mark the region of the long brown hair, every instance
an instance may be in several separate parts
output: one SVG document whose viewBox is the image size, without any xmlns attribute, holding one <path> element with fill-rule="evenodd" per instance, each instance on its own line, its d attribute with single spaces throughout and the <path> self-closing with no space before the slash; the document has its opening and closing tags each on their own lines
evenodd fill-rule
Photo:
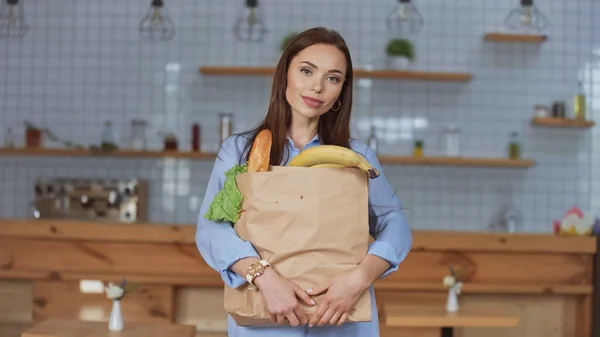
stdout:
<svg viewBox="0 0 600 337">
<path fill-rule="evenodd" d="M 288 69 L 292 59 L 301 51 L 312 45 L 319 44 L 328 44 L 336 47 L 344 54 L 346 61 L 346 77 L 338 100 L 342 103 L 338 111 L 331 110 L 321 116 L 318 125 L 318 135 L 322 144 L 343 146 L 349 149 L 350 131 L 350 123 L 352 104 L 353 80 L 353 70 L 350 52 L 343 38 L 335 31 L 320 27 L 315 27 L 302 32 L 289 41 L 275 69 L 273 77 L 270 101 L 267 114 L 263 120 L 253 129 L 244 133 L 245 138 L 247 139 L 241 160 L 247 162 L 250 149 L 258 132 L 264 129 L 269 129 L 272 133 L 272 145 L 270 155 L 270 164 L 279 166 L 288 160 L 283 158 L 287 142 L 287 130 L 291 123 L 291 108 L 286 99 L 287 77 Z"/>
</svg>

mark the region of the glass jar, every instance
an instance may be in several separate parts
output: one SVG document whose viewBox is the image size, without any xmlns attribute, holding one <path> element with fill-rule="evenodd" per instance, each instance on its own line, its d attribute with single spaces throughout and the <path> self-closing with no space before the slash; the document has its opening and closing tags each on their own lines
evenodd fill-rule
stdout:
<svg viewBox="0 0 600 337">
<path fill-rule="evenodd" d="M 164 150 L 167 151 L 177 151 L 178 149 L 178 140 L 174 133 L 168 133 L 164 138 Z"/>
<path fill-rule="evenodd" d="M 140 119 L 132 119 L 131 122 L 131 148 L 134 150 L 146 150 L 146 129 L 147 121 Z"/>
<path fill-rule="evenodd" d="M 450 125 L 445 128 L 444 133 L 444 151 L 447 156 L 460 156 L 460 139 L 461 133 L 459 128 L 455 125 Z"/>
<path fill-rule="evenodd" d="M 115 136 L 112 124 L 113 123 L 109 121 L 105 121 L 103 125 L 101 137 L 101 146 L 102 150 L 112 150 L 116 149 Z"/>
<path fill-rule="evenodd" d="M 549 117 L 551 115 L 549 107 L 542 105 L 535 105 L 534 108 L 535 112 L 535 116 L 541 118 Z"/>
</svg>

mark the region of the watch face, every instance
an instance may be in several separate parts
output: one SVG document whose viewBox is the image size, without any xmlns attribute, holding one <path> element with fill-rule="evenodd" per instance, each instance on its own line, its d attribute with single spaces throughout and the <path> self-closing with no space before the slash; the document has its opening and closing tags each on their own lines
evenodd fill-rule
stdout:
<svg viewBox="0 0 600 337">
<path fill-rule="evenodd" d="M 261 273 L 264 268 L 261 264 L 256 264 L 250 267 L 249 274 L 254 275 Z"/>
</svg>

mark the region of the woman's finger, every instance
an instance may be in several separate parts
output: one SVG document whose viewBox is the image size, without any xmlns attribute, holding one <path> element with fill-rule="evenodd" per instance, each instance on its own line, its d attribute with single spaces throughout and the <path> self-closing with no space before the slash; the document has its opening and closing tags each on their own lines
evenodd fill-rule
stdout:
<svg viewBox="0 0 600 337">
<path fill-rule="evenodd" d="M 329 307 L 328 303 L 324 301 L 318 305 L 316 312 L 312 315 L 312 316 L 309 322 L 309 326 L 311 327 L 317 324 L 319 321 L 323 316 Z"/>
<path fill-rule="evenodd" d="M 299 298 L 306 304 L 311 306 L 316 304 L 314 300 L 312 299 L 310 295 L 299 286 L 293 283 L 293 287 L 294 291 Z"/>
<path fill-rule="evenodd" d="M 308 319 L 307 316 L 302 307 L 298 306 L 298 307 L 294 312 L 299 321 L 300 324 L 304 326 L 305 325 L 308 323 Z"/>
<path fill-rule="evenodd" d="M 337 323 L 337 322 L 341 317 L 343 313 L 339 311 L 336 311 L 332 317 L 329 321 L 329 324 L 334 325 Z"/>
<path fill-rule="evenodd" d="M 306 292 L 310 295 L 315 296 L 315 295 L 319 295 L 327 291 L 331 285 L 331 283 L 326 283 L 317 286 L 313 288 L 308 289 Z"/>
<path fill-rule="evenodd" d="M 282 325 L 285 323 L 285 316 L 283 315 L 277 315 L 277 324 Z"/>
<path fill-rule="evenodd" d="M 327 324 L 332 318 L 336 312 L 333 308 L 330 307 L 325 313 L 316 325 L 321 326 Z"/>
<path fill-rule="evenodd" d="M 341 325 L 346 322 L 349 315 L 348 313 L 343 313 L 338 322 L 337 321 L 337 325 Z"/>
<path fill-rule="evenodd" d="M 298 326 L 299 322 L 297 316 L 296 318 L 296 314 L 292 311 L 286 315 L 287 320 L 291 326 Z"/>
</svg>

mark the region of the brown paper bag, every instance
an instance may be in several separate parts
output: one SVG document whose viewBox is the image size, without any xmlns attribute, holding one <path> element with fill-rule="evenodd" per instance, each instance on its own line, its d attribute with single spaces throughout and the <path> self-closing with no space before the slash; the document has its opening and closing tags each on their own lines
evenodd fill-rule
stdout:
<svg viewBox="0 0 600 337">
<path fill-rule="evenodd" d="M 266 172 L 241 173 L 236 180 L 238 188 L 244 197 L 241 216 L 234 227 L 240 237 L 252 243 L 261 257 L 267 260 L 280 275 L 291 280 L 304 289 L 315 287 L 356 266 L 367 253 L 369 241 L 368 222 L 368 179 L 366 173 L 354 168 L 310 168 L 277 166 Z M 272 325 L 260 292 L 248 284 L 234 289 L 225 286 L 224 299 L 224 308 L 240 326 L 255 325 Z M 365 291 L 347 321 L 371 321 L 371 299 L 368 291 Z M 309 316 L 314 313 L 324 294 L 313 297 L 318 304 L 312 307 L 301 304 Z"/>
</svg>

